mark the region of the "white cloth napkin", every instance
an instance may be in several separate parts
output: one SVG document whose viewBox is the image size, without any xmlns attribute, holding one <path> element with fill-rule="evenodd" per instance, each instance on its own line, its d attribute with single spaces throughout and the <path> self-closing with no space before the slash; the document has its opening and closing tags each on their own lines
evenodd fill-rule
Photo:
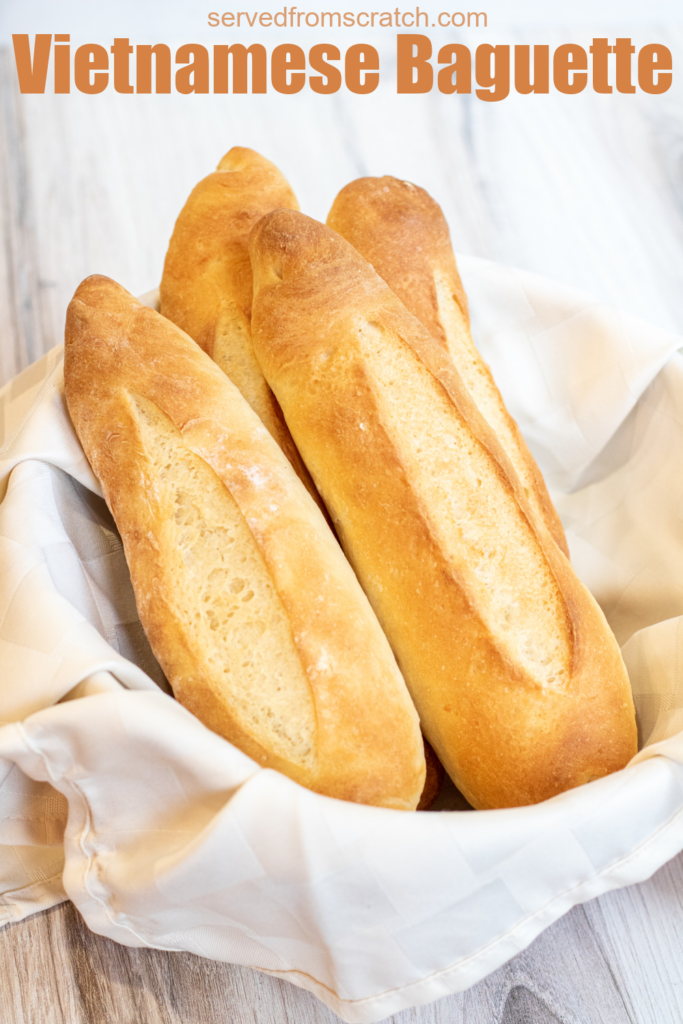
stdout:
<svg viewBox="0 0 683 1024">
<path fill-rule="evenodd" d="M 575 566 L 601 603 L 623 646 L 638 706 L 642 751 L 625 770 L 534 807 L 498 811 L 409 814 L 348 804 L 311 793 L 275 772 L 260 767 L 203 726 L 171 698 L 141 630 L 118 535 L 70 424 L 63 399 L 61 352 L 56 349 L 0 392 L 0 718 L 0 835 L 0 923 L 15 920 L 70 897 L 93 930 L 128 945 L 187 951 L 264 970 L 311 990 L 348 1022 L 371 1022 L 469 986 L 503 963 L 576 903 L 647 877 L 683 847 L 683 474 L 683 358 L 676 352 L 683 341 L 549 280 L 464 257 L 459 261 L 474 316 L 475 336 L 548 479 L 566 526 Z"/>
</svg>

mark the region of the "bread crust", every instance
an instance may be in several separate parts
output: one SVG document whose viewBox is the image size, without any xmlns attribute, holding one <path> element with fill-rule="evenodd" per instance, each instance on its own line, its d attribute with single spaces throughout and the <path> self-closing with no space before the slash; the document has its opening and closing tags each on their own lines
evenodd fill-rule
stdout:
<svg viewBox="0 0 683 1024">
<path fill-rule="evenodd" d="M 423 789 L 425 764 L 417 716 L 386 639 L 352 571 L 320 513 L 275 442 L 231 382 L 188 336 L 106 277 L 94 276 L 81 283 L 67 311 L 65 377 L 68 410 L 121 534 L 143 627 L 178 699 L 207 724 L 261 764 L 279 770 L 311 789 L 342 799 L 402 809 L 414 809 Z M 276 698 L 288 713 L 279 735 L 268 710 L 238 688 L 245 685 L 237 669 L 211 660 L 235 610 L 249 629 L 270 615 L 272 630 L 261 639 L 235 648 L 235 664 L 243 656 L 252 661 L 279 630 L 280 654 L 265 665 L 265 682 L 283 676 Z M 215 593 L 210 581 L 219 568 L 229 585 Z M 293 664 L 293 691 L 281 665 L 287 659 Z M 270 612 L 252 608 L 267 590 Z M 217 635 L 215 609 L 228 608 Z M 228 529 L 220 519 L 223 509 L 236 520 Z M 253 605 L 238 605 L 240 600 L 256 592 Z M 225 691 L 228 668 L 233 690 Z"/>
<path fill-rule="evenodd" d="M 488 366 L 478 352 L 472 338 L 467 300 L 452 248 L 448 226 L 441 209 L 425 190 L 409 182 L 386 176 L 356 179 L 337 194 L 326 223 L 351 243 L 395 293 L 407 308 L 451 355 L 474 401 L 497 435 L 528 493 L 533 510 L 543 518 L 556 543 L 568 558 L 569 552 L 561 521 L 552 503 L 542 476 L 515 422 L 508 412 Z"/>
<path fill-rule="evenodd" d="M 636 752 L 635 715 L 628 681 L 617 644 L 600 610 L 533 509 L 503 447 L 473 403 L 448 355 L 351 245 L 333 231 L 299 213 L 278 210 L 264 218 L 253 231 L 250 246 L 255 282 L 252 328 L 256 354 L 336 526 L 341 542 L 391 643 L 419 713 L 423 731 L 458 788 L 475 808 L 529 805 L 623 767 Z M 505 629 L 504 606 L 509 591 L 510 606 L 520 606 L 524 627 L 535 644 L 535 619 L 544 624 L 540 641 L 548 644 L 552 673 L 534 647 L 532 661 L 519 653 L 522 633 Z M 484 538 L 498 507 L 503 538 L 496 552 L 484 552 L 484 584 L 472 568 L 472 554 L 485 540 L 463 541 L 467 527 Z M 486 493 L 465 508 L 461 524 L 451 509 L 464 493 L 469 464 L 480 467 Z M 519 550 L 528 553 L 529 565 L 519 561 Z"/>
<path fill-rule="evenodd" d="M 216 171 L 204 178 L 192 191 L 176 222 L 165 260 L 160 289 L 160 312 L 184 331 L 216 362 L 238 388 L 280 446 L 313 497 L 320 504 L 319 498 L 289 432 L 280 408 L 259 367 L 253 351 L 250 328 L 253 285 L 247 242 L 252 227 L 265 213 L 280 207 L 298 210 L 297 200 L 287 181 L 275 165 L 251 149 L 234 146 L 221 160 Z"/>
</svg>

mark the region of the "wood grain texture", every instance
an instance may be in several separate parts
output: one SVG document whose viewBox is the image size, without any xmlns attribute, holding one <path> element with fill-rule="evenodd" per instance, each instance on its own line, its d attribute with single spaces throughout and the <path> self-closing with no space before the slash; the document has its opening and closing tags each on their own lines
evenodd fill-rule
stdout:
<svg viewBox="0 0 683 1024">
<path fill-rule="evenodd" d="M 0 228 L 3 244 L 0 251 L 0 335 L 4 342 L 0 347 L 0 371 L 4 382 L 43 354 L 45 343 L 49 349 L 50 330 L 44 319 L 35 237 L 34 212 L 28 170 L 23 109 L 15 82 L 14 66 L 7 49 L 0 51 Z"/>
<path fill-rule="evenodd" d="M 61 340 L 66 306 L 80 279 L 93 272 L 107 273 L 138 295 L 157 284 L 174 220 L 194 184 L 207 174 L 233 144 L 252 146 L 283 169 L 308 214 L 324 219 L 336 192 L 353 177 L 386 173 L 418 182 L 437 198 L 447 215 L 456 249 L 534 270 L 581 287 L 673 330 L 683 326 L 683 106 L 680 85 L 664 96 L 512 97 L 500 105 L 431 93 L 425 97 L 365 96 L 278 96 L 162 97 L 18 95 L 13 58 L 5 49 L 0 60 L 0 385 Z M 467 992 L 394 1016 L 394 1024 L 677 1024 L 683 1019 L 683 856 L 677 857 L 646 883 L 608 894 L 570 912 L 509 963 Z M 72 906 L 66 904 L 0 930 L 0 1021 L 4 1024 L 225 1024 L 331 1024 L 337 1017 L 308 993 L 256 972 L 183 954 L 124 948 L 89 932 Z M 683 32 L 659 26 L 635 42 L 665 41 L 677 55 L 683 50 Z M 557 30 L 542 33 L 551 46 L 567 39 Z M 386 63 L 388 83 L 392 77 L 391 54 Z"/>
</svg>

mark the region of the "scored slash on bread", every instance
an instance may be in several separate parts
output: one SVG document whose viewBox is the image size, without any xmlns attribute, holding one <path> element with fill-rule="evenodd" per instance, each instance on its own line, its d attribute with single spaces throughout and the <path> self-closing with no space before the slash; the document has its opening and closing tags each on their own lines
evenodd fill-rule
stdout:
<svg viewBox="0 0 683 1024">
<path fill-rule="evenodd" d="M 278 404 L 262 374 L 253 351 L 250 326 L 253 285 L 247 242 L 251 228 L 266 212 L 283 207 L 298 210 L 298 203 L 290 186 L 275 165 L 254 151 L 235 146 L 221 160 L 216 171 L 206 177 L 195 187 L 177 219 L 166 256 L 160 289 L 160 312 L 184 331 L 215 361 L 237 387 L 280 446 L 316 502 L 320 500 L 292 439 Z"/>
<path fill-rule="evenodd" d="M 141 623 L 177 698 L 208 726 L 228 739 L 263 766 L 278 769 L 312 790 L 342 799 L 400 809 L 414 809 L 422 792 L 426 770 L 418 718 L 392 653 L 367 600 L 322 515 L 276 443 L 234 385 L 185 333 L 107 278 L 94 275 L 82 282 L 68 308 L 65 344 L 65 392 L 72 421 L 121 534 Z"/>
<path fill-rule="evenodd" d="M 524 487 L 533 509 L 542 518 L 559 547 L 569 557 L 564 531 L 541 474 L 514 420 L 509 414 L 491 373 L 475 346 L 471 333 L 467 301 L 451 245 L 449 229 L 441 209 L 423 188 L 387 175 L 380 178 L 361 178 L 350 183 L 337 194 L 326 223 L 345 238 L 370 264 L 409 310 L 450 354 L 474 402 L 496 434 Z"/>
<path fill-rule="evenodd" d="M 337 233 L 293 210 L 279 210 L 265 216 L 252 231 L 250 249 L 254 274 L 252 337 L 256 355 L 330 514 L 344 548 L 389 639 L 418 710 L 424 733 L 458 788 L 475 808 L 500 807 L 534 803 L 623 767 L 636 752 L 635 714 L 620 651 L 599 607 L 577 577 L 533 507 L 502 444 L 474 404 L 447 352 L 406 308 L 361 255 Z"/>
</svg>

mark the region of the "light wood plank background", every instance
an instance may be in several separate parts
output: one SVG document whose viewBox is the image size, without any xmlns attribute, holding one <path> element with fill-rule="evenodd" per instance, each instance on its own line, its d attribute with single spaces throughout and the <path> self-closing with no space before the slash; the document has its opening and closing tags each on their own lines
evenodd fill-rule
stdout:
<svg viewBox="0 0 683 1024">
<path fill-rule="evenodd" d="M 420 183 L 442 202 L 457 249 L 531 269 L 579 286 L 674 331 L 683 328 L 683 106 L 679 87 L 663 96 L 512 97 L 500 105 L 438 95 L 397 98 L 388 87 L 373 97 L 334 96 L 240 97 L 19 96 L 10 51 L 0 52 L 0 384 L 61 340 L 66 305 L 78 282 L 90 272 L 108 273 L 138 295 L 158 283 L 167 239 L 187 193 L 231 145 L 251 145 L 275 161 L 289 178 L 306 212 L 323 219 L 339 187 L 358 175 L 391 173 Z M 644 884 L 610 894 L 572 911 L 512 961 L 469 991 L 391 1018 L 398 1024 L 680 1024 L 683 1017 L 683 859 L 680 855 Z M 216 1022 L 331 1024 L 336 1016 L 306 992 L 247 969 L 205 961 L 191 955 L 127 949 L 88 932 L 72 906 L 67 904 L 0 930 L 0 1021 L 4 1024 L 201 1024 Z M 683 54 L 682 32 L 657 26 L 641 32 L 637 43 L 658 41 Z M 567 34 L 545 31 L 538 42 L 567 42 Z M 586 46 L 597 29 L 571 35 Z"/>
</svg>

